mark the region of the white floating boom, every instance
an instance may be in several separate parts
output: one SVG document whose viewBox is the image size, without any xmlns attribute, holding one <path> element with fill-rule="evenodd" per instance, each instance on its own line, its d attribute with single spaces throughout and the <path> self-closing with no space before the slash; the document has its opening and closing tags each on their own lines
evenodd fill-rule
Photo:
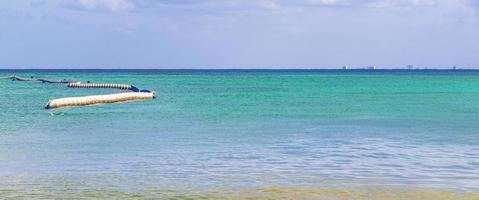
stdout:
<svg viewBox="0 0 479 200">
<path fill-rule="evenodd" d="M 75 88 L 109 88 L 126 90 L 130 90 L 132 89 L 132 85 L 123 84 L 119 84 L 101 83 L 84 83 L 76 82 L 74 83 L 68 83 L 68 87 Z"/>
<path fill-rule="evenodd" d="M 45 109 L 51 109 L 63 107 L 76 106 L 84 106 L 97 104 L 110 103 L 114 103 L 128 101 L 132 100 L 153 99 L 155 98 L 155 92 L 128 92 L 126 93 L 113 94 L 103 95 L 98 95 L 79 97 L 73 97 L 63 98 L 51 100 L 48 103 L 45 107 Z"/>
</svg>

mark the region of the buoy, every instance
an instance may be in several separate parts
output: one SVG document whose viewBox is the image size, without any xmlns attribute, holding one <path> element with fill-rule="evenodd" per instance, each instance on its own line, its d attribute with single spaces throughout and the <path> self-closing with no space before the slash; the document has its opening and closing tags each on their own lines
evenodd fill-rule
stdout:
<svg viewBox="0 0 479 200">
<path fill-rule="evenodd" d="M 130 90 L 134 87 L 132 85 L 122 84 L 115 84 L 97 83 L 84 83 L 77 82 L 73 83 L 69 83 L 68 86 L 68 87 L 75 88 L 109 88 L 125 90 Z"/>
<path fill-rule="evenodd" d="M 155 98 L 155 92 L 128 92 L 126 93 L 113 94 L 103 95 L 98 95 L 79 97 L 72 97 L 50 100 L 44 108 L 47 109 L 52 109 L 64 107 L 75 106 L 84 106 L 97 104 L 110 103 L 114 103 L 128 101 L 132 100 L 153 99 Z"/>
</svg>

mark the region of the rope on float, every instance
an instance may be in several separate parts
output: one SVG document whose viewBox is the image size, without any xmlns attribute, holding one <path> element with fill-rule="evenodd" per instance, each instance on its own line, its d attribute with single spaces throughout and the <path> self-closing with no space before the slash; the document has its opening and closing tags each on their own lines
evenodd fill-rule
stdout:
<svg viewBox="0 0 479 200">
<path fill-rule="evenodd" d="M 36 79 L 30 78 L 26 78 L 17 76 L 13 75 L 15 76 L 8 76 L 0 77 L 4 79 L 9 79 L 19 81 L 33 81 Z"/>
<path fill-rule="evenodd" d="M 61 80 L 51 80 L 43 78 L 39 78 L 35 80 L 40 81 L 43 83 L 61 83 L 65 84 L 78 82 L 79 81 L 71 80 L 65 80 L 67 79 Z"/>
<path fill-rule="evenodd" d="M 68 83 L 68 87 L 75 88 L 109 88 L 125 90 L 130 90 L 134 92 L 151 92 L 150 90 L 144 89 L 140 90 L 140 89 L 133 85 L 123 84 L 101 83 L 88 83 L 74 82 L 70 82 L 72 83 Z"/>
<path fill-rule="evenodd" d="M 78 97 L 72 97 L 50 100 L 44 108 L 47 109 L 51 109 L 64 107 L 75 106 L 84 106 L 97 104 L 110 103 L 114 103 L 134 100 L 153 99 L 155 98 L 155 92 L 129 92 L 127 93 L 112 94 L 104 95 L 98 95 Z"/>
<path fill-rule="evenodd" d="M 13 79 L 13 76 L 3 76 L 1 77 L 0 78 L 1 79 Z"/>
<path fill-rule="evenodd" d="M 126 90 L 130 90 L 134 92 L 151 92 L 150 90 L 144 89 L 141 90 L 133 85 L 123 84 L 101 83 L 90 83 L 88 80 L 88 83 L 82 83 L 78 81 L 74 80 L 69 80 L 65 79 L 61 80 L 52 80 L 44 78 L 35 78 L 32 76 L 29 78 L 22 77 L 14 75 L 12 76 L 8 76 L 0 77 L 0 79 L 11 79 L 17 81 L 39 81 L 43 83 L 57 83 L 68 84 L 68 87 L 75 88 L 109 88 Z"/>
<path fill-rule="evenodd" d="M 124 84 L 119 84 L 101 83 L 84 83 L 76 82 L 74 83 L 70 83 L 69 82 L 68 87 L 75 88 L 109 88 L 125 90 L 130 90 L 135 86 Z"/>
</svg>

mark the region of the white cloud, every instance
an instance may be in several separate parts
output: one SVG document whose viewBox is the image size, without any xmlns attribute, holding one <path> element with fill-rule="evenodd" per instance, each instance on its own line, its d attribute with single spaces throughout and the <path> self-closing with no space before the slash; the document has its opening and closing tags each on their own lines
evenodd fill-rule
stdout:
<svg viewBox="0 0 479 200">
<path fill-rule="evenodd" d="M 50 1 L 54 4 L 64 7 L 79 9 L 91 11 L 107 11 L 111 12 L 126 11 L 131 10 L 134 8 L 134 4 L 132 1 L 128 0 L 64 0 L 60 1 Z"/>
<path fill-rule="evenodd" d="M 433 6 L 437 5 L 439 0 L 375 0 L 377 1 L 372 1 L 367 4 L 367 6 L 374 7 L 409 7 L 428 6 Z"/>
<path fill-rule="evenodd" d="M 346 6 L 353 5 L 353 2 L 350 0 L 305 0 L 304 2 L 308 4 L 314 5 L 331 6 Z"/>
<path fill-rule="evenodd" d="M 130 11 L 135 9 L 154 8 L 160 7 L 164 9 L 186 8 L 192 11 L 211 12 L 229 12 L 251 10 L 259 11 L 266 10 L 289 10 L 297 8 L 308 9 L 312 9 L 320 7 L 365 8 L 378 8 L 382 9 L 393 8 L 433 7 L 441 4 L 464 5 L 468 5 L 472 7 L 476 4 L 476 0 L 35 0 L 38 1 L 48 1 L 53 5 L 75 9 L 91 11 L 107 11 L 111 12 L 126 11 Z"/>
<path fill-rule="evenodd" d="M 209 0 L 198 0 L 199 4 L 198 5 L 208 6 L 216 8 L 227 8 L 232 9 L 230 8 L 247 9 L 271 9 L 278 8 L 280 5 L 280 1 L 276 0 L 257 0 L 253 1 L 249 0 L 225 0 L 221 1 Z M 176 3 L 172 3 L 168 2 L 168 4 L 174 4 Z"/>
</svg>

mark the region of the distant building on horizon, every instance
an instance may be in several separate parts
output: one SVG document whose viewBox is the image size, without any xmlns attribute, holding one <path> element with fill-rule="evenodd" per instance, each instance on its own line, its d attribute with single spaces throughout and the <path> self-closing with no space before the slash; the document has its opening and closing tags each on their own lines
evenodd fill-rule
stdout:
<svg viewBox="0 0 479 200">
<path fill-rule="evenodd" d="M 412 65 L 408 65 L 405 67 L 409 70 L 415 69 L 414 68 L 414 66 Z"/>
<path fill-rule="evenodd" d="M 343 66 L 342 69 L 344 70 L 348 70 L 348 66 Z"/>
</svg>

